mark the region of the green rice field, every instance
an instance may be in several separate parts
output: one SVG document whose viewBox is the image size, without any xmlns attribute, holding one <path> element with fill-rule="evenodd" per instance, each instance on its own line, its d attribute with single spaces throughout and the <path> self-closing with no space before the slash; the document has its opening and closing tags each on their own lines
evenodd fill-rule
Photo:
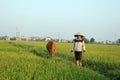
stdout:
<svg viewBox="0 0 120 80">
<path fill-rule="evenodd" d="M 70 52 L 72 45 L 72 43 L 56 43 L 57 47 L 55 56 L 51 58 L 48 54 L 46 47 L 47 42 L 39 42 L 21 41 L 0 41 L 0 80 L 120 80 L 120 46 L 116 45 L 112 45 L 94 44 L 86 44 L 86 51 L 87 52 L 83 53 L 83 66 L 82 68 L 78 68 L 75 64 L 74 55 L 75 54 Z"/>
</svg>

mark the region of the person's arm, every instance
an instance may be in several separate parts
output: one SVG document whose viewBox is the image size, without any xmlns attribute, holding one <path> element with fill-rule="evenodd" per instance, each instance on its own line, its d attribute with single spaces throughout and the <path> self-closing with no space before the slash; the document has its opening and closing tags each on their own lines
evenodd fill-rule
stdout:
<svg viewBox="0 0 120 80">
<path fill-rule="evenodd" d="M 83 52 L 87 51 L 86 50 L 85 46 L 85 42 L 83 40 Z"/>
</svg>

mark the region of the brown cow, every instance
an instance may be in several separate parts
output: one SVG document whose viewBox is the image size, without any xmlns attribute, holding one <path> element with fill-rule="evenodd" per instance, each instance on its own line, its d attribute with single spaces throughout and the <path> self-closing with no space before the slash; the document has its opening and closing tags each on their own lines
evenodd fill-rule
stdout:
<svg viewBox="0 0 120 80">
<path fill-rule="evenodd" d="M 55 55 L 56 47 L 56 43 L 52 41 L 49 41 L 46 46 L 47 49 L 49 53 L 52 57 Z"/>
</svg>

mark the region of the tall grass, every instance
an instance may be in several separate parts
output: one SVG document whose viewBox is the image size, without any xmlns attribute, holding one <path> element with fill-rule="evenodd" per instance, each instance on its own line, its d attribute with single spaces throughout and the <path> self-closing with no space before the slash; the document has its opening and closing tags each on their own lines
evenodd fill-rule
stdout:
<svg viewBox="0 0 120 80">
<path fill-rule="evenodd" d="M 83 67 L 81 68 L 76 67 L 74 59 L 74 54 L 72 53 L 70 53 L 72 43 L 57 43 L 57 48 L 55 57 L 52 58 L 50 57 L 49 56 L 45 46 L 46 46 L 46 42 L 36 42 L 12 41 L 0 41 L 0 80 L 110 80 L 108 79 L 115 80 L 119 80 L 120 76 L 120 62 L 119 55 L 120 57 L 119 50 L 120 52 L 119 46 L 105 45 L 90 44 L 86 44 L 86 48 L 87 50 L 86 54 L 83 54 Z"/>
</svg>

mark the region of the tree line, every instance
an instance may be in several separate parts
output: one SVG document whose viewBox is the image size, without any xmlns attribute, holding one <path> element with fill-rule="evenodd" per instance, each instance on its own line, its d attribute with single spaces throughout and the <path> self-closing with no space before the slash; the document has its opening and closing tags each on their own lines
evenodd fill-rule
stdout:
<svg viewBox="0 0 120 80">
<path fill-rule="evenodd" d="M 95 39 L 94 38 L 90 38 L 90 40 L 85 37 L 83 37 L 83 39 L 85 42 L 86 43 L 95 43 Z"/>
<path fill-rule="evenodd" d="M 83 39 L 85 42 L 86 43 L 98 43 L 94 40 L 96 39 L 92 37 L 93 38 L 88 39 L 85 37 L 83 37 Z M 117 40 L 112 43 L 114 44 L 120 44 L 120 38 L 118 39 Z"/>
</svg>

